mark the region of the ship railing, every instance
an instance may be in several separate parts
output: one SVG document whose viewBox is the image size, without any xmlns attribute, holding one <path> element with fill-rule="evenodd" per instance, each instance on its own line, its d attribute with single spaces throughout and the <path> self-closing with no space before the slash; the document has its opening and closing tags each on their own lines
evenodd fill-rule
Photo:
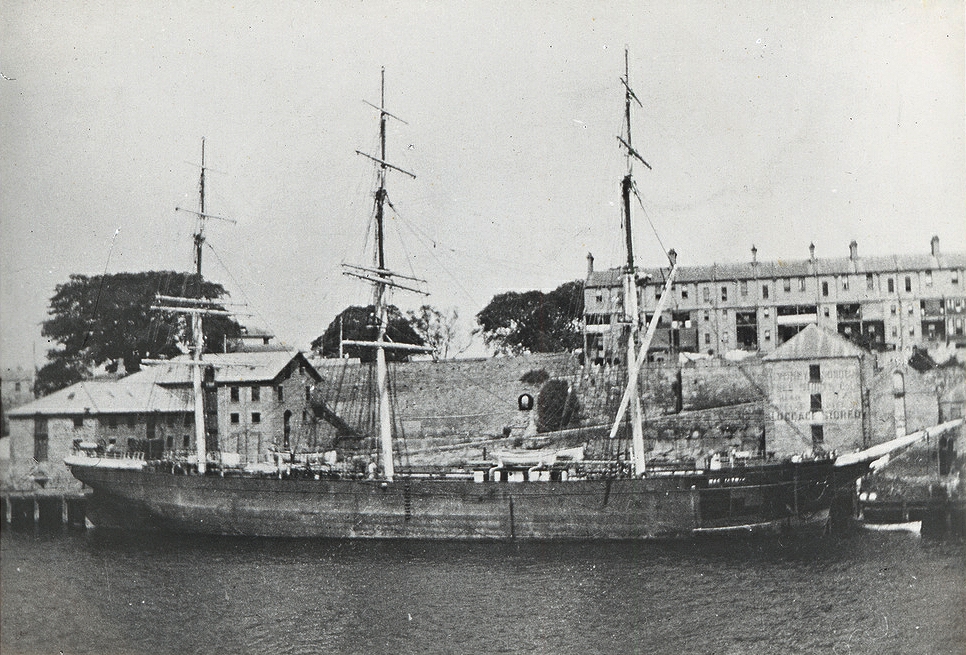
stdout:
<svg viewBox="0 0 966 655">
<path fill-rule="evenodd" d="M 139 460 L 143 461 L 146 453 L 138 451 L 127 451 L 115 448 L 111 445 L 105 448 L 103 445 L 93 442 L 78 441 L 73 442 L 72 454 L 80 456 L 84 456 L 101 459 L 120 459 Z"/>
</svg>

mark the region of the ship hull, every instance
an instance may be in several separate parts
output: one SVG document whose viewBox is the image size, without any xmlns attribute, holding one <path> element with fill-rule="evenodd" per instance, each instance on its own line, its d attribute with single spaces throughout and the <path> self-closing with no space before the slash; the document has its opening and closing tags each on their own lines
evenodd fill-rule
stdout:
<svg viewBox="0 0 966 655">
<path fill-rule="evenodd" d="M 145 470 L 112 469 L 71 464 L 73 475 L 93 489 L 88 515 L 94 526 L 182 533 L 311 538 L 510 539 L 642 539 L 684 536 L 705 531 L 776 523 L 813 516 L 829 509 L 834 497 L 852 493 L 861 468 L 835 469 L 829 461 L 767 466 L 754 469 L 671 475 L 634 479 L 498 482 L 412 477 L 393 481 L 288 479 L 249 476 L 181 475 Z"/>
</svg>

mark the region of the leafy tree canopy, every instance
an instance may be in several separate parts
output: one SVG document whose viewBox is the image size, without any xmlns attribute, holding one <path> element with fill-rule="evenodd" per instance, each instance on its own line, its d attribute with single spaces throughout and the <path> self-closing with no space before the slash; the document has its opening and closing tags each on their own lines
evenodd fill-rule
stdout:
<svg viewBox="0 0 966 655">
<path fill-rule="evenodd" d="M 422 305 L 418 311 L 408 311 L 407 316 L 410 324 L 426 345 L 432 348 L 434 358 L 448 359 L 449 349 L 456 335 L 456 322 L 458 318 L 458 313 L 454 308 L 448 315 L 429 305 Z"/>
<path fill-rule="evenodd" d="M 547 293 L 539 291 L 508 292 L 494 296 L 487 306 L 475 316 L 486 344 L 505 354 L 516 354 L 542 352 L 565 352 L 580 348 L 582 341 L 580 323 L 583 312 L 583 281 L 578 280 L 566 283 Z"/>
<path fill-rule="evenodd" d="M 337 358 L 339 354 L 340 330 L 342 340 L 373 341 L 379 336 L 374 305 L 364 306 L 351 306 L 342 311 L 329 325 L 323 334 L 312 341 L 311 348 L 326 358 Z M 388 312 L 387 340 L 399 343 L 424 345 L 424 341 L 396 306 L 390 304 Z M 343 351 L 346 356 L 359 359 L 364 362 L 375 362 L 376 348 L 348 345 L 344 345 Z M 385 349 L 387 361 L 407 361 L 413 353 L 409 351 L 393 349 Z"/>
<path fill-rule="evenodd" d="M 198 280 L 195 274 L 166 271 L 149 271 L 90 276 L 71 275 L 69 281 L 57 286 L 48 308 L 49 318 L 42 324 L 42 334 L 58 345 L 48 353 L 48 363 L 37 374 L 37 390 L 49 393 L 89 376 L 94 368 L 103 365 L 110 373 L 122 368 L 129 373 L 139 370 L 142 357 L 163 358 L 177 355 L 183 352 L 179 345 L 189 342 L 189 324 L 182 315 L 152 310 L 157 294 L 198 298 Z M 206 352 L 220 352 L 226 339 L 240 335 L 240 326 L 228 317 L 211 316 L 204 319 L 204 343 Z M 218 300 L 228 295 L 222 285 L 201 280 L 201 297 Z"/>
</svg>

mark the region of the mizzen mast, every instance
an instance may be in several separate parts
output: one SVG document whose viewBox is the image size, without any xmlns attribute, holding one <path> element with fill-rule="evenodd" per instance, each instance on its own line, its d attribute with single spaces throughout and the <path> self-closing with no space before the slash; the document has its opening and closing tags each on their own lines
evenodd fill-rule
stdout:
<svg viewBox="0 0 966 655">
<path fill-rule="evenodd" d="M 643 476 L 646 470 L 643 429 L 643 413 L 638 390 L 639 375 L 667 299 L 676 273 L 676 255 L 673 250 L 668 253 L 671 268 L 663 293 L 643 339 L 640 339 L 640 321 L 637 289 L 638 275 L 634 257 L 631 212 L 631 195 L 636 189 L 633 179 L 633 166 L 635 159 L 649 169 L 650 165 L 633 146 L 631 114 L 632 101 L 643 107 L 630 85 L 628 49 L 625 49 L 625 74 L 620 80 L 625 90 L 625 134 L 617 138 L 625 152 L 627 163 L 627 171 L 621 182 L 623 223 L 625 242 L 626 260 L 622 273 L 624 300 L 624 321 L 628 326 L 626 363 L 628 374 L 627 384 L 610 435 L 611 439 L 616 436 L 625 412 L 629 406 L 632 435 L 632 455 L 634 475 Z"/>
</svg>

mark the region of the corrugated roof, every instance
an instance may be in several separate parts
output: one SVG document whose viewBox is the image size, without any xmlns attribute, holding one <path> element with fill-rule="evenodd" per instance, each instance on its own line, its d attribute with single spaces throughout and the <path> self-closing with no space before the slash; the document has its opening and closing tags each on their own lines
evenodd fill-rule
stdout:
<svg viewBox="0 0 966 655">
<path fill-rule="evenodd" d="M 190 355 L 183 355 L 164 363 L 144 367 L 140 372 L 115 380 L 90 380 L 81 382 L 10 411 L 9 416 L 62 415 L 146 412 L 177 412 L 192 411 L 193 407 L 189 395 L 171 387 L 190 386 L 192 379 L 191 367 L 185 364 L 191 360 Z M 248 384 L 273 381 L 295 359 L 306 366 L 308 374 L 317 380 L 322 378 L 308 360 L 299 351 L 265 351 L 205 355 L 204 360 L 214 365 L 216 382 L 223 384 Z"/>
<path fill-rule="evenodd" d="M 850 358 L 864 357 L 868 353 L 837 333 L 823 329 L 814 324 L 810 324 L 790 339 L 781 345 L 774 351 L 763 358 L 764 361 L 773 361 L 815 359 Z"/>
<path fill-rule="evenodd" d="M 12 417 L 27 417 L 39 414 L 45 415 L 112 414 L 146 412 L 184 412 L 192 410 L 192 404 L 186 396 L 138 379 L 132 376 L 115 380 L 91 380 L 83 381 L 10 411 L 8 415 Z"/>
<path fill-rule="evenodd" d="M 298 359 L 310 369 L 310 374 L 317 379 L 321 378 L 301 352 L 289 350 L 260 350 L 230 353 L 204 354 L 204 360 L 214 366 L 216 384 L 249 384 L 257 382 L 268 382 L 276 379 L 294 359 Z M 191 366 L 184 365 L 191 360 L 190 355 L 183 355 L 173 359 L 168 363 L 155 364 L 130 377 L 139 376 L 154 384 L 167 385 L 185 385 L 191 383 Z"/>
</svg>

